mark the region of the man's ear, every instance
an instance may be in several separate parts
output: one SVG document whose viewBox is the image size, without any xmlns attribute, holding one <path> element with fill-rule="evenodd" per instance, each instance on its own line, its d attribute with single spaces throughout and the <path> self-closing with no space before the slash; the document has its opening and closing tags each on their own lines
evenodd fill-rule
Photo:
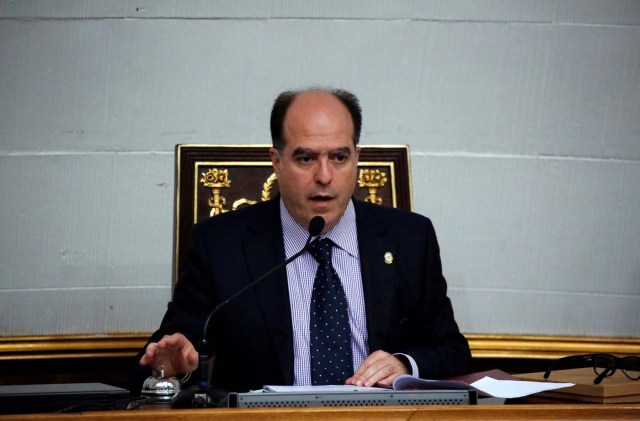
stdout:
<svg viewBox="0 0 640 421">
<path fill-rule="evenodd" d="M 271 147 L 269 151 L 272 163 L 272 166 L 277 175 L 278 171 L 279 172 L 281 165 L 281 160 L 280 155 L 277 149 L 273 147 Z"/>
<path fill-rule="evenodd" d="M 356 146 L 355 149 L 355 154 L 356 162 L 360 161 L 359 160 L 360 150 L 360 146 Z"/>
</svg>

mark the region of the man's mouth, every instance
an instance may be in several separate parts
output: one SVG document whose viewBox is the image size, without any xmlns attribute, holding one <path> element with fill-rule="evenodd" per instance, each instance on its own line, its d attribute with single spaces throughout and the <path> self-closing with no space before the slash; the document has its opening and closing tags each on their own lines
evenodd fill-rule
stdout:
<svg viewBox="0 0 640 421">
<path fill-rule="evenodd" d="M 316 196 L 311 196 L 310 198 L 312 201 L 321 203 L 330 201 L 332 198 L 331 196 L 321 195 L 314 195 Z"/>
</svg>

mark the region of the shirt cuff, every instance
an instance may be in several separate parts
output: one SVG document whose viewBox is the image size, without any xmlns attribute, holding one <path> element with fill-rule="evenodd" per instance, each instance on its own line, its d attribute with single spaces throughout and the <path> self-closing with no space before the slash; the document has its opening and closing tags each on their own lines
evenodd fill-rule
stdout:
<svg viewBox="0 0 640 421">
<path fill-rule="evenodd" d="M 402 353 L 394 353 L 396 354 L 392 354 L 397 357 L 401 357 L 400 360 L 406 365 L 409 370 L 410 368 L 410 374 L 415 377 L 419 377 L 419 370 L 416 361 L 410 355 Z M 405 364 L 408 362 L 409 365 Z"/>
</svg>

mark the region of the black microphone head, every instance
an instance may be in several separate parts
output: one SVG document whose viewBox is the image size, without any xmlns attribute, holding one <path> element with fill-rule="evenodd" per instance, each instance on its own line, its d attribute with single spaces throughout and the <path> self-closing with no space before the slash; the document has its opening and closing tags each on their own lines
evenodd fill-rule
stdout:
<svg viewBox="0 0 640 421">
<path fill-rule="evenodd" d="M 309 228 L 308 230 L 311 236 L 318 236 L 322 231 L 325 225 L 325 223 L 324 219 L 320 216 L 316 216 L 311 219 L 311 220 L 309 224 Z"/>
</svg>

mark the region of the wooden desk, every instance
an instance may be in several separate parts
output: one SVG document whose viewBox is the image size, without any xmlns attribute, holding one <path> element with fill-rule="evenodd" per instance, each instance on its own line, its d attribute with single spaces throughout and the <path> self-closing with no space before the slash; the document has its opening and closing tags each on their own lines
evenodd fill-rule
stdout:
<svg viewBox="0 0 640 421">
<path fill-rule="evenodd" d="M 543 405 L 418 406 L 354 407 L 312 408 L 208 409 L 154 409 L 64 414 L 0 415 L 0 421 L 39 421 L 43 420 L 64 421 L 79 421 L 84 419 L 97 420 L 127 420 L 180 421 L 219 420 L 228 421 L 254 419 L 259 420 L 300 420 L 304 421 L 319 420 L 339 421 L 344 420 L 407 420 L 416 421 L 457 420 L 538 420 L 548 419 L 573 421 L 586 420 L 640 420 L 640 404 L 611 404 L 607 405 L 587 404 L 551 404 Z"/>
</svg>

